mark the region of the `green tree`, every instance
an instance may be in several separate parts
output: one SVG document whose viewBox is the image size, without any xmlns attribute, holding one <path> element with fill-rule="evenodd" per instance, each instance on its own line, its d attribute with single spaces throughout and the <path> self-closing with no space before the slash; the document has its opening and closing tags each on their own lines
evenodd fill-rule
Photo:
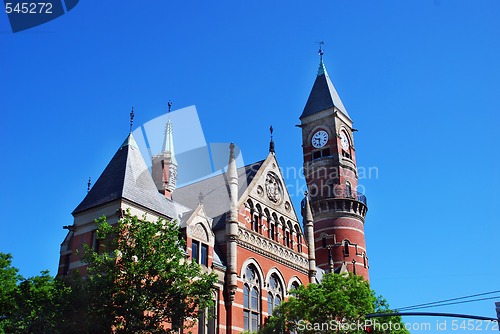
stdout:
<svg viewBox="0 0 500 334">
<path fill-rule="evenodd" d="M 389 312 L 388 306 L 385 300 L 370 289 L 368 282 L 361 276 L 351 275 L 326 274 L 321 283 L 302 286 L 295 290 L 290 298 L 276 309 L 261 330 L 261 334 L 278 333 L 287 333 L 294 331 L 301 333 L 364 333 L 366 324 L 365 314 L 377 312 Z M 408 333 L 399 317 L 373 319 L 373 333 Z"/>
<path fill-rule="evenodd" d="M 212 306 L 212 287 L 216 280 L 216 275 L 203 273 L 199 264 L 186 260 L 186 253 L 183 241 L 180 237 L 178 224 L 173 221 L 167 221 L 160 219 L 155 222 L 141 220 L 127 212 L 125 216 L 112 226 L 104 216 L 98 220 L 97 237 L 100 242 L 100 251 L 96 252 L 87 246 L 83 260 L 88 264 L 85 280 L 88 302 L 85 312 L 94 324 L 100 324 L 102 328 L 93 332 L 105 331 L 111 327 L 115 328 L 117 333 L 164 333 L 175 332 L 164 327 L 165 323 L 171 323 L 174 328 L 189 327 L 194 324 L 187 319 L 197 319 L 198 311 Z"/>
<path fill-rule="evenodd" d="M 10 254 L 0 253 L 0 333 L 60 333 L 58 327 L 61 322 L 61 313 L 67 305 L 66 297 L 70 295 L 71 290 L 60 281 L 51 276 L 48 271 L 42 271 L 40 275 L 25 279 L 18 273 L 18 269 L 12 266 L 12 257 Z"/>
<path fill-rule="evenodd" d="M 15 313 L 17 308 L 16 301 L 17 284 L 22 278 L 19 274 L 18 269 L 12 266 L 12 254 L 0 253 L 0 333 L 6 333 L 13 325 L 13 316 Z"/>
</svg>

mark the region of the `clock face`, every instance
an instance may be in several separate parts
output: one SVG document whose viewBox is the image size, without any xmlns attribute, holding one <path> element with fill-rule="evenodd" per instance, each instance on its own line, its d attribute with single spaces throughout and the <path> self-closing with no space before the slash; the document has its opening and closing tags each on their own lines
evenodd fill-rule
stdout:
<svg viewBox="0 0 500 334">
<path fill-rule="evenodd" d="M 343 132 L 341 132 L 340 137 L 342 148 L 347 151 L 349 147 L 349 142 L 347 138 L 347 135 Z"/>
<path fill-rule="evenodd" d="M 322 130 L 320 130 L 315 133 L 312 138 L 312 144 L 315 148 L 319 148 L 324 146 L 327 143 L 328 139 L 328 134 L 326 131 Z"/>
</svg>

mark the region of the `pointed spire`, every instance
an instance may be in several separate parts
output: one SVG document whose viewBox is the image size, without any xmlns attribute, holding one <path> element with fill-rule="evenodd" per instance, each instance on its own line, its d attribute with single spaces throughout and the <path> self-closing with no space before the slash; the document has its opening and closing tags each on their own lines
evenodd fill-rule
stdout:
<svg viewBox="0 0 500 334">
<path fill-rule="evenodd" d="M 134 138 L 131 132 L 110 161 L 105 169 L 99 177 L 93 184 L 89 192 L 83 200 L 72 213 L 74 215 L 89 209 L 120 199 L 125 199 L 142 207 L 165 216 L 174 217 L 175 213 L 172 206 L 166 203 L 158 193 L 154 182 L 147 166 Z"/>
<path fill-rule="evenodd" d="M 170 100 L 168 103 L 168 119 L 165 130 L 164 142 L 163 143 L 162 152 L 170 153 L 171 157 L 171 163 L 177 165 L 177 163 L 174 151 L 173 132 L 173 126 L 170 117 L 172 103 Z"/>
<path fill-rule="evenodd" d="M 319 42 L 320 46 L 318 53 L 320 57 L 320 62 L 316 79 L 300 119 L 335 107 L 349 119 L 351 119 L 345 108 L 326 70 L 323 60 L 324 51 L 322 45 L 323 47 L 324 42 Z"/>
<path fill-rule="evenodd" d="M 275 153 L 275 145 L 273 139 L 273 132 L 274 130 L 271 124 L 270 129 L 270 139 L 269 152 L 271 153 Z"/>
</svg>

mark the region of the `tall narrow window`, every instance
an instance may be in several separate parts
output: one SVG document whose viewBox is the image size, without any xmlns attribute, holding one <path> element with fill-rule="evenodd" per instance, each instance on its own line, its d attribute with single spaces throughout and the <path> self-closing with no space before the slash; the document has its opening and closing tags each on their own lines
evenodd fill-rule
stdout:
<svg viewBox="0 0 500 334">
<path fill-rule="evenodd" d="M 194 240 L 192 242 L 192 260 L 197 263 L 199 263 L 199 242 Z"/>
<path fill-rule="evenodd" d="M 253 224 L 252 228 L 255 232 L 259 232 L 259 214 L 258 216 L 257 214 L 253 216 Z"/>
<path fill-rule="evenodd" d="M 287 230 L 285 233 L 285 243 L 287 247 L 290 247 L 290 232 Z"/>
<path fill-rule="evenodd" d="M 208 266 L 208 245 L 202 243 L 201 246 L 201 251 L 200 264 L 207 266 Z"/>
<path fill-rule="evenodd" d="M 344 255 L 345 257 L 349 256 L 349 241 L 345 240 L 344 243 Z"/>
<path fill-rule="evenodd" d="M 346 197 L 350 197 L 348 198 L 352 197 L 352 194 L 351 183 L 347 181 L 346 184 Z"/>
<path fill-rule="evenodd" d="M 99 252 L 100 245 L 100 241 L 97 237 L 97 233 L 95 229 L 93 232 L 92 230 L 91 242 L 92 250 L 97 253 Z"/>
<path fill-rule="evenodd" d="M 206 334 L 206 316 L 205 311 L 200 311 L 198 315 L 198 334 Z"/>
<path fill-rule="evenodd" d="M 275 225 L 271 220 L 269 227 L 270 225 L 269 234 L 269 238 L 273 240 L 275 240 Z"/>
<path fill-rule="evenodd" d="M 250 264 L 246 269 L 244 279 L 245 282 L 244 287 L 244 301 L 243 305 L 244 321 L 244 330 L 253 331 L 257 331 L 259 327 L 260 323 L 260 305 L 259 301 L 260 299 L 259 280 L 255 270 Z"/>
<path fill-rule="evenodd" d="M 272 274 L 269 281 L 268 306 L 268 311 L 269 315 L 272 315 L 274 309 L 279 305 L 280 305 L 283 297 L 283 289 L 281 284 L 276 274 Z"/>
<path fill-rule="evenodd" d="M 274 297 L 270 291 L 268 294 L 268 312 L 269 316 L 273 314 L 272 313 L 274 308 Z"/>
</svg>

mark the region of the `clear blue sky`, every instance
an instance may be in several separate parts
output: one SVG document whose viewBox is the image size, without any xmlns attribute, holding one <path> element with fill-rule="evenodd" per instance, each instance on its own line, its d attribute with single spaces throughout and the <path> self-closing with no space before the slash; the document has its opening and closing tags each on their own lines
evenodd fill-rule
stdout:
<svg viewBox="0 0 500 334">
<path fill-rule="evenodd" d="M 365 187 L 369 205 L 366 232 L 372 287 L 395 308 L 500 289 L 498 194 L 499 187 L 500 65 L 500 2 L 496 0 L 288 1 L 108 1 L 82 1 L 67 14 L 47 24 L 22 32 L 11 34 L 6 15 L 0 13 L 0 105 L 2 118 L 1 209 L 0 251 L 13 253 L 14 263 L 26 277 L 47 268 L 55 275 L 60 245 L 66 233 L 61 226 L 72 224 L 71 212 L 85 196 L 87 177 L 97 178 L 128 133 L 130 108 L 136 108 L 135 125 L 140 125 L 166 112 L 167 100 L 172 100 L 176 109 L 196 105 L 207 142 L 235 142 L 241 147 L 246 163 L 262 159 L 267 155 L 270 123 L 274 126 L 277 157 L 282 167 L 301 167 L 301 130 L 295 127 L 313 83 L 318 64 L 316 41 L 325 41 L 325 65 L 355 125 L 358 167 L 376 167 L 379 174 L 359 181 Z M 495 316 L 493 300 L 427 310 Z M 429 321 L 434 327 L 436 319 L 406 318 L 410 323 Z"/>
</svg>

